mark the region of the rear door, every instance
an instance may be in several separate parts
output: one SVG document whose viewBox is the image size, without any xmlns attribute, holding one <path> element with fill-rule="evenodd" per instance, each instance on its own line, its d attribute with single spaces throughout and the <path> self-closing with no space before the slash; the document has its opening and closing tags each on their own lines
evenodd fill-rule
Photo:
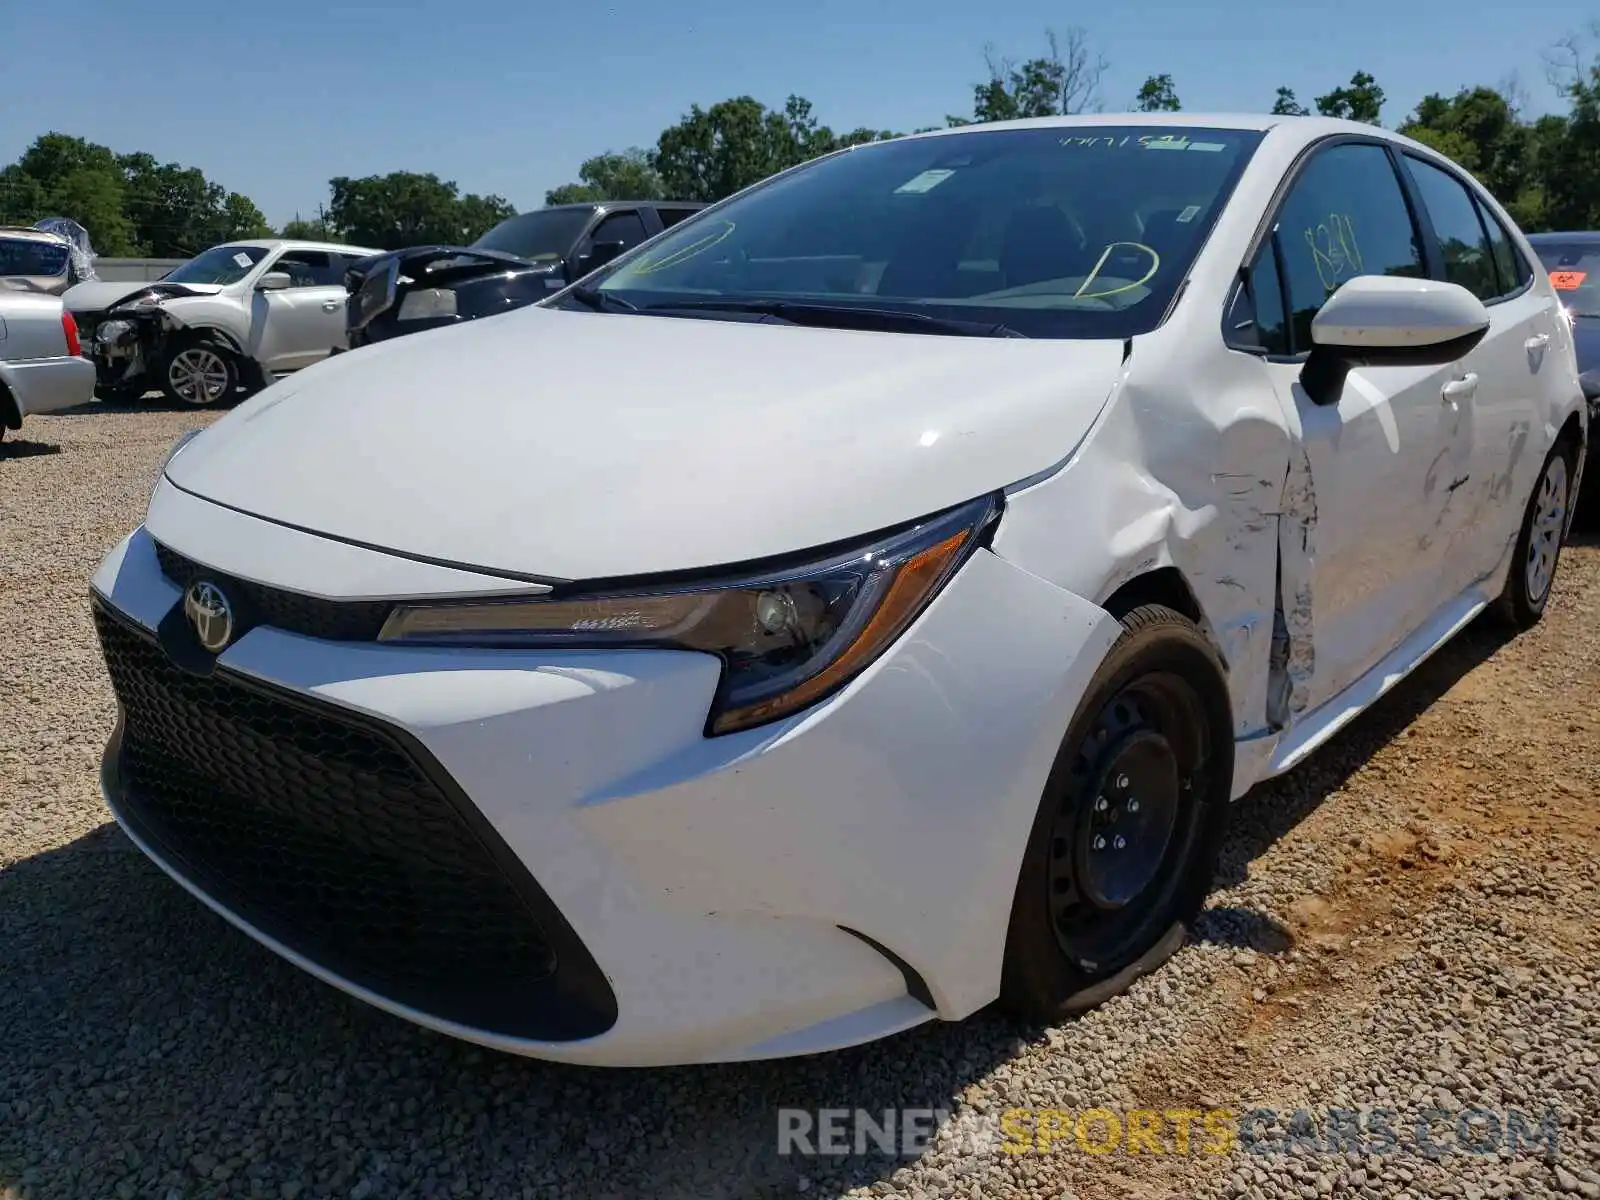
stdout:
<svg viewBox="0 0 1600 1200">
<path fill-rule="evenodd" d="M 1556 304 L 1531 286 L 1532 272 L 1493 213 L 1480 202 L 1476 188 L 1448 164 L 1407 151 L 1401 159 L 1429 224 L 1437 253 L 1434 276 L 1461 285 L 1484 302 L 1491 319 L 1490 329 L 1477 347 L 1460 362 L 1445 390 L 1443 412 L 1450 429 L 1438 477 L 1449 489 L 1439 531 L 1450 549 L 1443 559 L 1449 585 L 1459 593 L 1496 570 L 1520 526 L 1523 504 L 1541 461 L 1534 423 L 1542 410 L 1540 392 L 1554 362 Z"/>
</svg>

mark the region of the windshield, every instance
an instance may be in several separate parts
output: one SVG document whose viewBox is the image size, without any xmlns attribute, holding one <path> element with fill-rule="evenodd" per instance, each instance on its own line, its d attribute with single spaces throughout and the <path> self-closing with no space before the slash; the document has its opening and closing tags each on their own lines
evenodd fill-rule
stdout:
<svg viewBox="0 0 1600 1200">
<path fill-rule="evenodd" d="M 538 210 L 509 218 L 497 225 L 472 244 L 473 248 L 491 250 L 515 255 L 533 261 L 551 261 L 563 259 L 582 233 L 592 213 L 588 208 Z"/>
<path fill-rule="evenodd" d="M 70 249 L 65 243 L 28 239 L 0 239 L 0 276 L 59 276 L 67 271 Z"/>
<path fill-rule="evenodd" d="M 242 279 L 269 253 L 265 247 L 225 245 L 208 249 L 164 276 L 162 282 L 205 285 L 229 285 Z"/>
<path fill-rule="evenodd" d="M 1567 243 L 1535 242 L 1534 248 L 1568 310 L 1577 317 L 1600 317 L 1600 240 L 1586 243 Z"/>
<path fill-rule="evenodd" d="M 598 291 L 641 308 L 777 299 L 887 309 L 941 319 L 1001 325 L 1030 337 L 1122 337 L 1153 329 L 1160 320 L 1261 135 L 1254 131 L 1138 126 L 1072 126 L 960 133 L 869 145 L 816 162 L 704 215 L 688 219 L 600 276 Z"/>
</svg>

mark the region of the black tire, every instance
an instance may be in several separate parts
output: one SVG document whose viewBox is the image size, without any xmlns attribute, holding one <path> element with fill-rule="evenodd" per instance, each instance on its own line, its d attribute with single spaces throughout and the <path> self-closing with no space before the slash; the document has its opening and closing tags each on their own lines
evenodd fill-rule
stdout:
<svg viewBox="0 0 1600 1200">
<path fill-rule="evenodd" d="M 225 402 L 233 398 L 239 386 L 240 372 L 237 357 L 226 348 L 199 336 L 180 336 L 173 339 L 160 370 L 160 383 L 163 394 L 173 403 L 193 407 L 203 407 Z"/>
<path fill-rule="evenodd" d="M 1505 587 L 1490 609 L 1501 624 L 1517 630 L 1529 629 L 1541 620 L 1553 589 L 1560 553 L 1570 526 L 1574 499 L 1571 488 L 1576 466 L 1576 451 L 1570 442 L 1562 441 L 1553 448 L 1541 469 L 1525 509 Z"/>
<path fill-rule="evenodd" d="M 1158 967 L 1180 947 L 1209 890 L 1228 813 L 1234 761 L 1231 708 L 1222 660 L 1193 622 L 1171 609 L 1149 604 L 1122 617 L 1123 632 L 1099 668 L 1062 742 L 1026 847 L 1013 904 L 1003 970 L 1001 1005 L 1024 1019 L 1054 1023 L 1107 1000 Z"/>
</svg>

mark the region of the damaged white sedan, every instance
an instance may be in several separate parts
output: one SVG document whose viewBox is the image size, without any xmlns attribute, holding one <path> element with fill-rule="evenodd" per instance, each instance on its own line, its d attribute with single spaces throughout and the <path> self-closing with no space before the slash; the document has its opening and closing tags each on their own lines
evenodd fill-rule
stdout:
<svg viewBox="0 0 1600 1200">
<path fill-rule="evenodd" d="M 141 526 L 110 553 L 93 580 L 95 618 L 122 715 L 103 762 L 106 800 L 136 843 L 203 903 L 314 975 L 416 1023 L 518 1053 L 597 1065 L 771 1058 L 836 1048 L 1003 1001 L 1014 1011 L 1052 1021 L 1113 995 L 1175 951 L 1208 890 L 1229 801 L 1301 760 L 1485 608 L 1527 627 L 1548 603 L 1588 431 L 1570 331 L 1556 293 L 1506 212 L 1461 170 L 1419 144 L 1369 126 L 1317 119 L 1152 115 L 1000 123 L 857 147 L 791 170 L 688 219 L 540 306 L 374 346 L 272 387 L 173 451 Z"/>
</svg>

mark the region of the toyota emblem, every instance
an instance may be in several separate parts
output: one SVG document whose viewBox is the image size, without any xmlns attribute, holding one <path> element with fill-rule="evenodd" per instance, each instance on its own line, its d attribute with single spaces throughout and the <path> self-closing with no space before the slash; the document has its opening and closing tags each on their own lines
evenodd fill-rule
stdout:
<svg viewBox="0 0 1600 1200">
<path fill-rule="evenodd" d="M 191 583 L 184 596 L 184 612 L 194 629 L 201 646 L 211 654 L 219 654 L 231 641 L 234 630 L 234 617 L 231 605 L 221 588 L 209 581 L 201 580 Z"/>
</svg>

